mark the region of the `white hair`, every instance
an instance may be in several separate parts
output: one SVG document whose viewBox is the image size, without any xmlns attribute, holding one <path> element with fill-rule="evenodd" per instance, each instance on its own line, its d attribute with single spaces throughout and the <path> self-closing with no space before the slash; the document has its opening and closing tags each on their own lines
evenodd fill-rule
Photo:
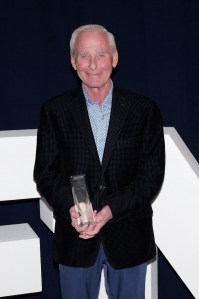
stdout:
<svg viewBox="0 0 199 299">
<path fill-rule="evenodd" d="M 84 25 L 74 30 L 71 36 L 70 43 L 70 51 L 71 55 L 74 55 L 75 49 L 75 45 L 78 35 L 83 32 L 88 31 L 95 31 L 102 32 L 106 34 L 111 48 L 113 53 L 117 50 L 116 45 L 114 35 L 110 32 L 104 27 L 100 25 L 94 24 L 87 24 L 89 25 Z"/>
</svg>

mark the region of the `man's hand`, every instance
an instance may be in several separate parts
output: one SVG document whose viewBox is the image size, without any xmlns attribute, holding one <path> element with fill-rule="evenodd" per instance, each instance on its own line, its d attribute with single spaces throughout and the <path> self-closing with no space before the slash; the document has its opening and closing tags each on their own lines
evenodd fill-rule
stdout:
<svg viewBox="0 0 199 299">
<path fill-rule="evenodd" d="M 75 229 L 77 232 L 81 233 L 88 229 L 88 224 L 84 224 L 83 226 L 80 226 L 81 219 L 79 214 L 76 209 L 74 205 L 73 207 L 71 207 L 69 211 L 71 219 L 71 224 Z"/>
<path fill-rule="evenodd" d="M 81 230 L 78 230 L 80 233 L 79 237 L 83 239 L 88 239 L 92 238 L 96 235 L 98 234 L 101 229 L 112 217 L 112 213 L 108 205 L 101 210 L 97 214 L 95 210 L 95 216 L 94 214 L 95 220 L 95 221 L 94 225 L 86 226 L 88 227 L 84 229 L 80 231 Z"/>
</svg>

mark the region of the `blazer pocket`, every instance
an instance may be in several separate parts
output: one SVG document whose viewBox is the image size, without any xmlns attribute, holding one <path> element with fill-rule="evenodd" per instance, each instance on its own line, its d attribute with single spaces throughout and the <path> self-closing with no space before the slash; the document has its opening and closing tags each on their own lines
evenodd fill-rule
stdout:
<svg viewBox="0 0 199 299">
<path fill-rule="evenodd" d="M 122 138 L 119 140 L 118 140 L 117 144 L 117 148 L 123 148 L 132 147 L 139 146 L 140 144 L 140 140 L 141 140 L 140 136 L 136 136 L 134 137 L 126 138 Z"/>
</svg>

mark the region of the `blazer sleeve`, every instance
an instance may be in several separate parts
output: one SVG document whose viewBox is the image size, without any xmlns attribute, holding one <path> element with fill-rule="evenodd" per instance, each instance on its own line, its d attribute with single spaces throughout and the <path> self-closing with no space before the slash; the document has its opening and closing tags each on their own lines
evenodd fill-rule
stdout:
<svg viewBox="0 0 199 299">
<path fill-rule="evenodd" d="M 111 210 L 113 215 L 113 219 L 117 220 L 117 219 L 125 217 L 132 213 L 135 214 L 141 212 L 151 205 L 151 202 L 155 197 L 158 193 L 161 187 L 164 178 L 165 166 L 165 148 L 164 137 L 161 113 L 157 105 L 152 100 L 152 104 L 147 114 L 147 118 L 145 124 L 142 147 L 139 160 L 139 165 L 137 173 L 135 178 L 126 186 L 118 192 L 113 193 L 104 197 L 104 204 L 108 204 Z"/>
<path fill-rule="evenodd" d="M 49 111 L 53 109 L 48 109 L 48 106 L 44 104 L 41 109 L 40 122 L 37 135 L 37 142 L 36 155 L 34 169 L 34 178 L 38 191 L 47 201 L 54 210 L 55 214 L 68 218 L 69 216 L 69 211 L 70 207 L 74 205 L 73 200 L 70 183 L 66 179 L 63 174 L 63 171 L 61 171 L 61 157 L 56 132 L 55 125 L 55 121 L 53 121 L 52 112 Z"/>
</svg>

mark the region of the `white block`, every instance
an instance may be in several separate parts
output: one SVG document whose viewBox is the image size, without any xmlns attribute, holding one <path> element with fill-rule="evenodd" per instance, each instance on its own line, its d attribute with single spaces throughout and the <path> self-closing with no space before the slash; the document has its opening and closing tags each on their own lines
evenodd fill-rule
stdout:
<svg viewBox="0 0 199 299">
<path fill-rule="evenodd" d="M 40 206 L 40 218 L 52 232 L 54 232 L 55 224 L 55 219 L 53 215 L 53 210 L 49 204 L 47 202 L 44 197 L 41 197 L 40 202 L 39 200 Z"/>
<path fill-rule="evenodd" d="M 154 214 L 154 228 L 157 245 L 189 289 L 196 298 L 199 299 L 198 276 L 199 278 L 199 261 L 198 257 L 199 247 L 199 238 L 195 237 L 199 235 L 199 219 L 198 215 L 199 205 L 199 165 L 184 143 L 175 129 L 176 128 L 164 128 L 166 148 L 166 167 L 165 178 L 162 189 L 158 197 L 153 204 Z M 0 201 L 40 197 L 36 190 L 36 187 L 32 177 L 35 156 L 36 142 L 36 134 L 37 130 L 20 130 L 18 131 L 8 131 L 0 132 L 0 177 L 1 181 L 0 196 Z M 41 218 L 52 231 L 54 231 L 54 224 L 53 213 L 50 207 L 41 204 Z M 151 277 L 151 282 L 153 286 L 153 277 Z"/>
<path fill-rule="evenodd" d="M 188 288 L 195 298 L 199 299 L 199 288 L 198 284 L 199 278 L 199 217 L 199 167 L 198 163 L 174 128 L 165 128 L 166 160 L 166 164 L 165 177 L 162 189 L 158 197 L 153 204 L 154 216 L 154 228 L 157 245 L 172 266 Z"/>
<path fill-rule="evenodd" d="M 16 200 L 21 199 L 37 198 L 40 197 L 36 189 L 36 186 L 33 180 L 33 170 L 35 157 L 36 147 L 36 139 L 37 129 L 31 130 L 2 131 L 0 131 L 0 179 L 1 183 L 0 194 L 0 201 Z"/>
<path fill-rule="evenodd" d="M 27 223 L 23 224 L 9 225 L 4 226 L 0 226 L 0 297 L 10 296 L 28 293 L 40 292 L 42 290 L 41 275 L 40 247 L 40 241 L 38 237 Z"/>
<path fill-rule="evenodd" d="M 147 268 L 146 282 L 145 297 L 147 299 L 158 299 L 158 252 L 155 258 L 150 262 L 148 263 Z"/>
</svg>

